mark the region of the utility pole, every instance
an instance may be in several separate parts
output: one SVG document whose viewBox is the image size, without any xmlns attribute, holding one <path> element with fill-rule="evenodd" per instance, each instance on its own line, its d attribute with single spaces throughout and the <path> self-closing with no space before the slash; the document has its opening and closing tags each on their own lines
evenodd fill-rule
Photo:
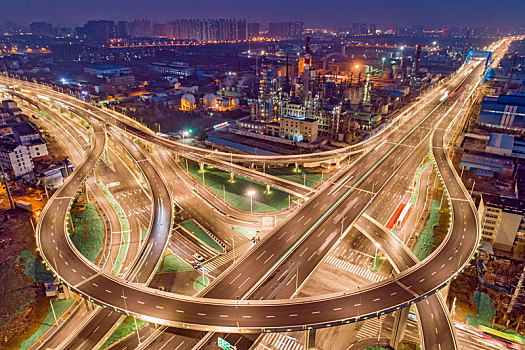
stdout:
<svg viewBox="0 0 525 350">
<path fill-rule="evenodd" d="M 52 301 L 52 299 L 50 299 L 50 304 L 52 311 L 55 321 L 56 326 L 58 329 L 58 323 L 56 315 Z"/>
<path fill-rule="evenodd" d="M 296 289 L 295 294 L 297 294 L 298 288 L 299 275 L 299 271 L 298 267 L 299 267 L 297 264 L 296 269 Z"/>
</svg>

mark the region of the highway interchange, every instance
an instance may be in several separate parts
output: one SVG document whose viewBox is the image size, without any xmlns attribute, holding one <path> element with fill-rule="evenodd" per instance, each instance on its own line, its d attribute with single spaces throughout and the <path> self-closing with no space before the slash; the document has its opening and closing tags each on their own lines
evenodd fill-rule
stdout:
<svg viewBox="0 0 525 350">
<path fill-rule="evenodd" d="M 98 304 L 110 306 L 154 323 L 203 330 L 247 332 L 303 330 L 310 326 L 332 326 L 364 319 L 381 313 L 385 313 L 421 300 L 446 284 L 451 277 L 461 271 L 476 249 L 479 233 L 475 211 L 467 193 L 447 159 L 444 138 L 447 127 L 461 109 L 461 94 L 441 102 L 438 95 L 431 93 L 418 103 L 423 107 L 403 117 L 402 121 L 369 149 L 367 153 L 342 169 L 330 182 L 323 185 L 303 206 L 212 283 L 203 295 L 205 299 L 170 294 L 144 288 L 156 267 L 167 243 L 171 228 L 172 202 L 166 185 L 162 181 L 149 184 L 153 193 L 153 218 L 148 240 L 135 262 L 129 282 L 105 274 L 77 254 L 61 228 L 65 228 L 65 216 L 72 198 L 99 158 L 106 143 L 104 125 L 98 122 L 92 107 L 81 112 L 89 114 L 95 137 L 92 148 L 73 176 L 56 193 L 39 221 L 39 246 L 47 262 L 54 271 L 76 291 L 92 299 Z M 313 298 L 302 298 L 291 300 L 274 288 L 295 277 L 294 267 L 312 271 L 334 244 L 350 231 L 352 225 L 368 207 L 410 155 L 415 154 L 414 161 L 429 151 L 429 145 L 439 173 L 444 183 L 452 205 L 453 219 L 447 239 L 429 258 L 402 271 L 395 277 L 359 290 Z M 465 67 L 445 87 L 451 91 L 471 87 L 478 81 L 482 68 L 479 64 L 476 68 Z M 135 161 L 145 165 L 144 173 L 156 172 L 147 157 L 130 142 L 128 149 Z M 110 132 L 125 143 L 130 141 L 112 126 Z M 244 299 L 275 299 L 277 294 L 282 295 L 282 300 L 248 300 Z M 44 214 L 49 210 L 65 214 L 52 216 Z M 300 283 L 307 277 L 306 273 L 300 277 Z M 157 174 L 145 178 L 162 177 Z"/>
</svg>

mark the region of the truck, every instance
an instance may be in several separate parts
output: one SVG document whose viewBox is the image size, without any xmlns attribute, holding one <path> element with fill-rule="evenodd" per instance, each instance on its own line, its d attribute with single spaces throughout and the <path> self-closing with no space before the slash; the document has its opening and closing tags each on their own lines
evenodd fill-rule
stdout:
<svg viewBox="0 0 525 350">
<path fill-rule="evenodd" d="M 19 201 L 15 201 L 15 206 L 18 208 L 24 209 L 30 211 L 32 210 L 32 204 L 28 202 L 21 200 L 17 200 Z"/>
</svg>

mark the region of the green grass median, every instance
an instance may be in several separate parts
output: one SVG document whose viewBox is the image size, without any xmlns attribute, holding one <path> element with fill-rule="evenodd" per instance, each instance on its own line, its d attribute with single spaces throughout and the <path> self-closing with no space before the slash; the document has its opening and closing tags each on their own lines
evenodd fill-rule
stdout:
<svg viewBox="0 0 525 350">
<path fill-rule="evenodd" d="M 86 204 L 82 211 L 75 210 L 71 212 L 71 218 L 75 229 L 73 234 L 70 236 L 73 243 L 83 256 L 93 263 L 95 263 L 97 257 L 101 252 L 104 246 L 105 228 L 103 219 L 92 202 Z"/>
<path fill-rule="evenodd" d="M 249 239 L 251 239 L 259 234 L 259 230 L 250 228 L 247 228 L 235 226 L 231 226 L 233 230 L 234 230 L 239 233 L 245 237 Z"/>
<path fill-rule="evenodd" d="M 46 316 L 42 322 L 41 325 L 33 335 L 23 342 L 20 347 L 20 350 L 25 350 L 32 346 L 46 331 L 55 326 L 55 319 L 50 305 Z M 75 299 L 71 298 L 66 300 L 51 300 L 57 319 L 69 308 Z"/>
<path fill-rule="evenodd" d="M 97 184 L 116 211 L 118 215 L 121 226 L 121 241 L 117 258 L 114 263 L 111 273 L 116 274 L 119 272 L 128 250 L 129 242 L 129 236 L 130 228 L 128 220 L 119 204 L 115 199 L 111 193 L 107 189 L 102 182 L 97 182 Z"/>
<path fill-rule="evenodd" d="M 220 253 L 224 253 L 224 249 L 211 237 L 199 226 L 197 224 L 193 219 L 192 219 L 179 223 L 182 227 L 194 233 L 200 241 Z"/>
<path fill-rule="evenodd" d="M 439 210 L 441 202 L 438 200 L 433 200 L 431 206 L 430 215 L 418 238 L 413 250 L 413 252 L 417 257 L 421 261 L 427 257 L 431 253 L 433 245 L 435 241 L 434 232 L 434 228 L 439 225 L 440 215 L 441 217 Z"/>
<path fill-rule="evenodd" d="M 164 255 L 162 262 L 158 268 L 157 273 L 166 273 L 171 272 L 188 271 L 193 270 L 193 268 L 184 262 L 184 261 L 174 254 Z"/>
<path fill-rule="evenodd" d="M 199 292 L 205 288 L 210 282 L 208 277 L 204 276 L 199 276 L 194 282 L 193 286 L 196 291 Z"/>
<path fill-rule="evenodd" d="M 299 168 L 291 167 L 278 167 L 274 168 L 269 168 L 265 170 L 266 173 L 283 179 L 291 181 L 296 183 L 305 185 L 312 188 L 319 184 L 323 180 L 324 176 L 321 174 L 317 174 L 311 173 L 300 167 Z"/>
<path fill-rule="evenodd" d="M 100 349 L 105 349 L 121 339 L 125 338 L 134 332 L 136 332 L 136 329 L 140 329 L 148 324 L 147 322 L 136 318 L 136 325 L 133 317 L 126 317 L 124 320 L 116 329 L 105 342 Z"/>
<path fill-rule="evenodd" d="M 288 207 L 296 198 L 283 191 L 273 188 L 267 194 L 265 185 L 248 179 L 238 175 L 235 175 L 234 181 L 230 181 L 230 173 L 211 167 L 205 166 L 204 169 L 204 184 L 221 198 L 223 198 L 233 206 L 244 211 L 249 212 L 253 209 L 254 212 L 272 212 L 281 210 Z M 188 167 L 191 174 L 202 184 L 203 179 L 203 174 L 199 170 L 199 165 L 194 162 L 188 161 Z M 252 205 L 249 192 L 254 191 Z"/>
</svg>

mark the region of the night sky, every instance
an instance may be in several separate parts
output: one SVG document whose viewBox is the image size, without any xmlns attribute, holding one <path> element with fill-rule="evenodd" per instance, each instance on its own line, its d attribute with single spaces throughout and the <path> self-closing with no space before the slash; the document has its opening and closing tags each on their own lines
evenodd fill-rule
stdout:
<svg viewBox="0 0 525 350">
<path fill-rule="evenodd" d="M 438 28 L 458 25 L 481 26 L 525 26 L 525 0 L 364 0 L 267 0 L 261 1 L 251 0 L 74 0 L 0 0 L 0 21 L 14 21 L 27 24 L 32 21 L 47 21 L 57 25 L 68 26 L 80 25 L 91 19 L 131 20 L 137 18 L 145 18 L 157 21 L 162 21 L 177 18 L 243 18 L 264 23 L 275 21 L 302 20 L 309 27 L 325 27 L 332 28 L 345 27 L 354 22 L 377 23 L 379 28 L 384 29 L 422 24 L 427 28 Z"/>
</svg>

